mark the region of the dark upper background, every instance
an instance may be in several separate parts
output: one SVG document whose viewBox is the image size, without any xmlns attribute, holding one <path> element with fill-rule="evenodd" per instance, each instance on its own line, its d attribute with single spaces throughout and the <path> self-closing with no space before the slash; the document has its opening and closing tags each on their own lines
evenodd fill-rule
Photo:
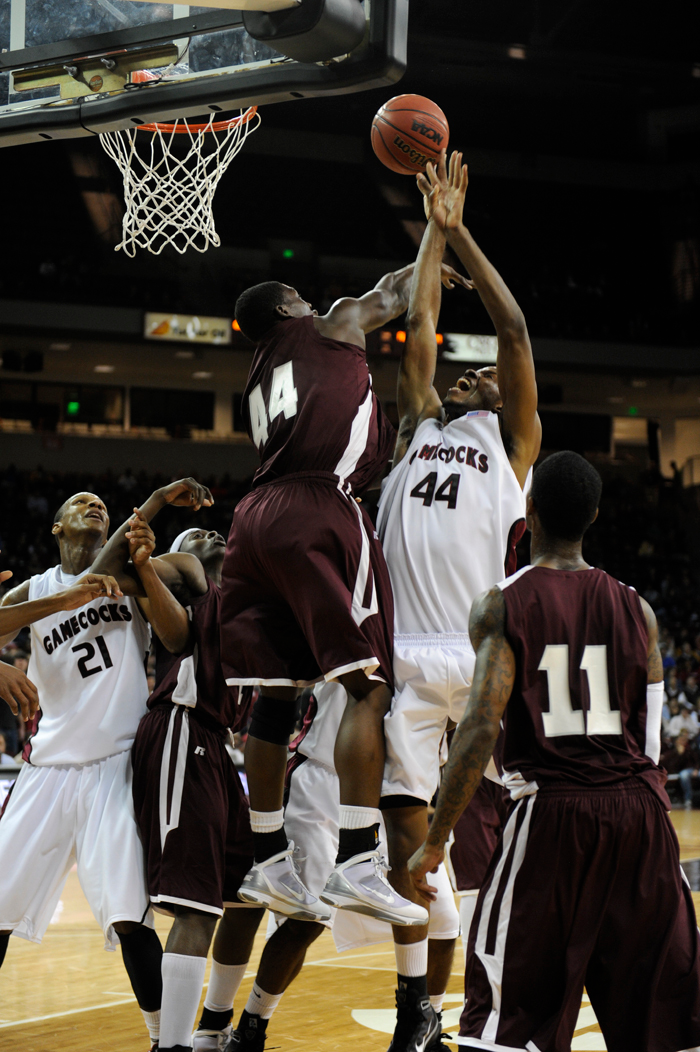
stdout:
<svg viewBox="0 0 700 1052">
<path fill-rule="evenodd" d="M 0 152 L 0 191 L 4 199 L 0 298 L 88 303 L 230 315 L 236 294 L 249 283 L 274 275 L 295 284 L 322 309 L 341 291 L 364 291 L 361 265 L 349 280 L 341 264 L 328 265 L 327 256 L 387 262 L 389 268 L 411 259 L 417 250 L 414 222 L 423 216 L 412 179 L 391 174 L 372 156 L 368 129 L 375 110 L 393 94 L 412 92 L 431 96 L 444 110 L 451 126 L 451 145 L 463 150 L 470 167 L 467 219 L 478 241 L 500 269 L 523 305 L 532 335 L 686 346 L 697 346 L 700 294 L 698 187 L 700 180 L 700 40 L 696 5 L 687 1 L 651 6 L 603 0 L 411 0 L 408 72 L 395 88 L 265 107 L 262 126 L 232 165 L 216 192 L 215 217 L 224 247 L 183 263 L 173 252 L 132 261 L 112 251 L 120 220 L 121 178 L 95 138 L 9 148 Z M 482 308 L 473 300 L 469 308 L 445 298 L 444 327 L 491 332 Z M 267 270 L 246 265 L 249 251 L 268 252 Z M 297 246 L 295 262 L 285 264 L 278 249 L 285 243 Z"/>
</svg>

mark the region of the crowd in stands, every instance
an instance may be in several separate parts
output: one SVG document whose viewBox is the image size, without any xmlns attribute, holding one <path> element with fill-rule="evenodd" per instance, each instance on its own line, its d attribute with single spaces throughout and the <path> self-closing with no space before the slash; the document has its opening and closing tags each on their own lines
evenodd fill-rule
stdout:
<svg viewBox="0 0 700 1052">
<path fill-rule="evenodd" d="M 682 489 L 679 477 L 667 481 L 654 469 L 640 474 L 602 458 L 595 462 L 603 477 L 604 487 L 598 519 L 587 535 L 584 554 L 588 561 L 637 589 L 654 608 L 659 622 L 665 679 L 662 749 L 662 761 L 671 776 L 670 785 L 688 807 L 695 787 L 700 788 L 700 594 L 697 568 L 700 564 L 700 502 L 694 489 Z M 106 472 L 98 476 L 77 472 L 20 471 L 11 466 L 0 474 L 0 493 L 5 513 L 0 531 L 1 569 L 12 569 L 17 584 L 57 563 L 58 549 L 49 529 L 56 513 L 67 496 L 83 490 L 94 492 L 105 501 L 114 529 L 155 489 L 171 480 L 158 473 Z M 160 552 L 166 551 L 177 533 L 194 524 L 227 536 L 235 505 L 248 490 L 251 480 L 202 477 L 215 498 L 214 506 L 196 514 L 185 509 L 165 508 L 153 522 Z M 5 755 L 13 757 L 21 747 L 24 729 L 0 700 L 0 734 L 5 740 Z M 26 670 L 30 636 L 26 630 L 2 654 L 2 658 Z M 528 561 L 527 535 L 518 552 L 521 566 Z"/>
</svg>

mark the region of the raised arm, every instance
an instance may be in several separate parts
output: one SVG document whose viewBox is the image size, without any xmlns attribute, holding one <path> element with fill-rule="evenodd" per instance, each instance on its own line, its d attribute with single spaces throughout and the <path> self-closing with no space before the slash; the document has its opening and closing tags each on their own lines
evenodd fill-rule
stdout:
<svg viewBox="0 0 700 1052">
<path fill-rule="evenodd" d="M 399 270 L 384 275 L 372 290 L 359 298 L 343 298 L 336 301 L 326 315 L 315 319 L 315 325 L 321 334 L 330 338 L 363 347 L 365 346 L 364 335 L 400 316 L 407 309 L 415 264 L 411 264 Z M 444 263 L 441 270 L 443 283 L 449 288 L 456 282 L 469 288 L 468 280 Z"/>
<path fill-rule="evenodd" d="M 524 316 L 514 297 L 497 271 L 481 251 L 463 222 L 462 209 L 455 206 L 445 216 L 445 232 L 448 243 L 468 271 L 495 327 L 498 340 L 497 369 L 499 391 L 502 398 L 501 422 L 504 441 L 511 463 L 520 482 L 524 485 L 529 469 L 538 456 L 541 438 L 541 427 L 537 413 L 537 391 L 533 356 Z M 429 167 L 426 172 L 432 189 L 440 184 L 440 173 Z"/>
<path fill-rule="evenodd" d="M 447 764 L 444 769 L 435 811 L 426 840 L 409 861 L 409 868 L 415 886 L 421 894 L 434 899 L 436 891 L 427 884 L 426 873 L 435 871 L 444 857 L 444 846 L 454 825 L 476 791 L 494 750 L 500 727 L 500 721 L 513 688 L 515 669 L 514 654 L 504 634 L 505 606 L 503 595 L 499 588 L 492 588 L 473 603 L 470 619 L 470 635 L 476 654 L 476 662 L 469 704 L 459 724 L 451 745 Z"/>
<path fill-rule="evenodd" d="M 407 338 L 399 370 L 397 399 L 400 423 L 393 465 L 400 462 L 409 447 L 416 429 L 423 419 L 441 416 L 441 400 L 433 385 L 437 358 L 437 327 L 441 302 L 441 264 L 445 246 L 445 213 L 454 207 L 462 210 L 467 184 L 467 169 L 461 165 L 462 155 L 455 152 L 451 155 L 448 176 L 444 151 L 438 165 L 438 180 L 433 187 L 422 175 L 418 181 L 423 194 L 428 225 L 423 237 L 415 267 L 410 294 L 407 321 Z"/>
<path fill-rule="evenodd" d="M 647 650 L 647 667 L 646 712 L 644 751 L 655 763 L 659 763 L 661 751 L 661 736 L 663 701 L 664 697 L 663 664 L 658 641 L 658 627 L 655 615 L 649 603 L 639 596 L 648 631 Z"/>
<path fill-rule="evenodd" d="M 180 654 L 187 648 L 190 640 L 190 626 L 188 614 L 182 603 L 206 592 L 208 587 L 206 576 L 202 566 L 197 557 L 184 553 L 177 553 L 153 559 L 152 555 L 155 549 L 155 536 L 145 518 L 137 512 L 131 529 L 128 533 L 129 553 L 144 589 L 145 600 L 139 600 L 154 631 L 164 645 L 171 653 Z"/>
<path fill-rule="evenodd" d="M 125 594 L 130 595 L 143 596 L 143 591 L 137 576 L 128 572 L 129 546 L 127 535 L 132 525 L 132 516 L 114 532 L 100 552 L 91 570 L 98 573 L 111 574 L 117 578 Z M 197 511 L 202 507 L 210 507 L 214 502 L 209 489 L 191 478 L 186 478 L 157 489 L 137 511 L 147 523 L 166 505 L 181 506 Z"/>
</svg>

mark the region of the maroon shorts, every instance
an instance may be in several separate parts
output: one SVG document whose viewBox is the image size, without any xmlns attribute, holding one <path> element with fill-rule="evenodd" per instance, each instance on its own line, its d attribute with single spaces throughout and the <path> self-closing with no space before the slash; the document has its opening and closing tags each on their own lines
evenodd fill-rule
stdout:
<svg viewBox="0 0 700 1052">
<path fill-rule="evenodd" d="M 237 505 L 229 537 L 223 570 L 221 620 L 221 651 L 224 671 L 228 685 L 263 685 L 306 686 L 359 668 L 392 686 L 393 599 L 388 571 L 376 532 L 363 508 L 339 490 L 334 476 L 298 474 L 256 488 Z"/>
<path fill-rule="evenodd" d="M 454 891 L 469 891 L 481 889 L 488 867 L 498 842 L 510 805 L 506 790 L 500 785 L 484 777 L 475 794 L 454 828 L 454 839 L 449 849 L 449 868 Z"/>
<path fill-rule="evenodd" d="M 609 1052 L 675 1052 L 700 1046 L 700 949 L 692 897 L 680 870 L 678 842 L 662 803 L 643 785 L 594 791 L 542 790 L 517 802 L 511 812 L 478 900 L 470 932 L 465 979 L 466 1006 L 461 1019 L 459 1044 L 468 1048 L 538 1052 L 569 1052 L 585 985 Z"/>
<path fill-rule="evenodd" d="M 138 728 L 132 751 L 134 808 L 146 858 L 148 888 L 151 901 L 168 913 L 170 904 L 182 904 L 220 915 L 225 905 L 241 905 L 236 895 L 241 881 L 254 862 L 248 803 L 235 768 L 225 748 L 225 734 L 205 727 L 193 713 L 182 706 L 165 704 L 157 706 L 143 718 Z"/>
</svg>

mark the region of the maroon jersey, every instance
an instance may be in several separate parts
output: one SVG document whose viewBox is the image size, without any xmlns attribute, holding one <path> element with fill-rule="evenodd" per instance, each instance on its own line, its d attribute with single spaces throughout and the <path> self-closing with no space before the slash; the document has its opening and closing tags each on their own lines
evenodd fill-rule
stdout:
<svg viewBox="0 0 700 1052">
<path fill-rule="evenodd" d="M 506 608 L 505 633 L 516 658 L 515 684 L 504 715 L 504 781 L 514 798 L 553 784 L 584 788 L 618 785 L 635 777 L 644 779 L 666 805 L 663 773 L 645 753 L 647 736 L 658 735 L 658 728 L 647 727 L 646 689 L 648 629 L 637 592 L 595 568 L 576 572 L 528 566 L 501 584 Z"/>
<path fill-rule="evenodd" d="M 373 390 L 364 350 L 358 346 L 330 339 L 318 334 L 312 315 L 276 323 L 257 346 L 243 399 L 243 409 L 247 430 L 259 452 L 262 463 L 255 477 L 255 485 L 300 472 L 329 473 L 336 475 L 345 491 L 360 491 L 382 472 L 393 452 L 395 430 L 385 417 Z"/>
<path fill-rule="evenodd" d="M 247 715 L 248 704 L 239 704 L 239 692 L 236 688 L 227 686 L 221 667 L 219 637 L 221 590 L 208 579 L 208 591 L 190 602 L 192 640 L 188 649 L 170 662 L 162 661 L 158 670 L 162 675 L 148 701 L 148 709 L 173 702 L 195 710 L 196 716 L 206 724 L 237 730 Z"/>
</svg>

